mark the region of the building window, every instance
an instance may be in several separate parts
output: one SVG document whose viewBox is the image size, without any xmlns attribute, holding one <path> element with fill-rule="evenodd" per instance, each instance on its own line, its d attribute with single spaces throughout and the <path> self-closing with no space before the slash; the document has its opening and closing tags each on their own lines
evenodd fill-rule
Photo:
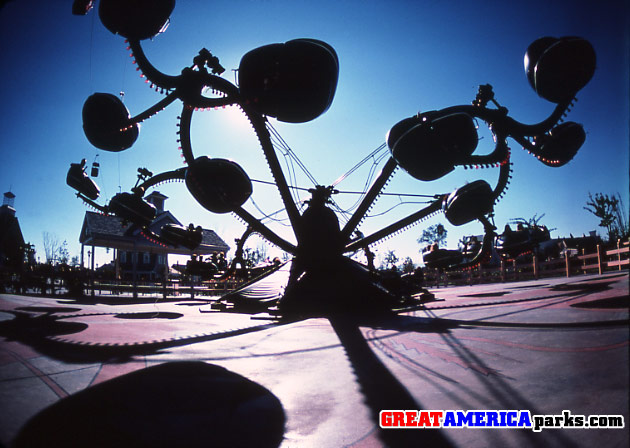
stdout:
<svg viewBox="0 0 630 448">
<path fill-rule="evenodd" d="M 120 254 L 120 262 L 123 263 L 127 263 L 127 253 L 126 251 L 122 251 Z"/>
<path fill-rule="evenodd" d="M 143 253 L 143 263 L 145 264 L 149 264 L 150 262 L 150 254 L 148 253 Z"/>
</svg>

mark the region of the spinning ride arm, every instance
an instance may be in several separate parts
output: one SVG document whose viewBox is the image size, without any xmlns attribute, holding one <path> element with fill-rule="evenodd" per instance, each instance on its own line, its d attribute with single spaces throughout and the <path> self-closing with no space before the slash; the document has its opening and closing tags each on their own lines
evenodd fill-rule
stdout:
<svg viewBox="0 0 630 448">
<path fill-rule="evenodd" d="M 461 105 L 422 114 L 402 121 L 407 121 L 403 134 L 412 125 L 420 124 L 428 119 L 434 121 L 460 114 L 481 119 L 487 123 L 496 139 L 495 149 L 488 155 L 470 155 L 453 158 L 451 166 L 477 167 L 500 166 L 499 180 L 493 192 L 494 199 L 499 200 L 509 181 L 511 171 L 510 162 L 510 152 L 506 139 L 511 137 L 532 152 L 541 150 L 534 147 L 527 137 L 544 135 L 560 121 L 572 101 L 565 101 L 557 105 L 549 117 L 541 122 L 533 125 L 522 124 L 507 115 L 508 110 L 500 106 L 496 109 L 486 108 L 487 103 L 491 100 L 497 105 L 490 85 L 480 86 L 480 91 L 473 105 Z M 342 231 L 344 240 L 348 241 L 400 163 L 391 157 L 363 200 Z M 439 200 L 429 206 L 365 238 L 348 244 L 346 248 L 347 252 L 363 247 L 397 232 L 416 221 L 438 211 L 441 205 Z"/>
<path fill-rule="evenodd" d="M 546 120 L 534 125 L 524 125 L 509 117 L 506 108 L 500 106 L 496 109 L 486 108 L 488 94 L 494 103 L 498 105 L 494 100 L 491 85 L 480 86 L 480 92 L 472 106 L 462 105 L 424 114 L 404 120 L 398 126 L 402 125 L 403 130 L 393 128 L 390 132 L 394 138 L 406 133 L 410 127 L 428 121 L 436 122 L 443 118 L 448 119 L 459 114 L 481 119 L 487 123 L 495 138 L 496 144 L 494 150 L 488 155 L 466 155 L 455 157 L 446 162 L 439 160 L 435 163 L 446 165 L 440 168 L 446 173 L 456 166 L 473 167 L 500 166 L 498 183 L 485 199 L 490 201 L 483 214 L 474 217 L 483 223 L 485 231 L 483 250 L 472 260 L 456 267 L 475 266 L 482 256 L 486 256 L 494 236 L 494 228 L 484 215 L 492 212 L 494 204 L 503 194 L 511 176 L 510 150 L 507 144 L 507 138 L 511 137 L 529 149 L 533 146 L 526 137 L 544 135 L 552 129 L 562 117 L 571 101 L 558 104 L 552 113 Z M 346 245 L 344 252 L 352 252 L 396 233 L 415 222 L 447 207 L 446 194 L 425 208 L 368 236 L 352 242 Z M 398 162 L 391 157 L 355 213 L 342 231 L 346 241 L 359 224 L 395 170 Z M 458 225 L 471 220 L 465 217 Z M 418 178 L 425 180 L 423 172 Z M 426 141 L 436 142 L 429 137 Z M 484 92 L 486 99 L 480 98 Z M 449 168 L 448 162 L 453 163 Z M 477 145 L 474 141 L 473 149 Z"/>
<path fill-rule="evenodd" d="M 273 146 L 269 132 L 266 126 L 266 118 L 261 114 L 256 112 L 246 105 L 241 104 L 242 109 L 252 125 L 261 145 L 264 154 L 274 179 L 294 232 L 299 225 L 300 218 L 300 214 L 293 199 L 285 176 Z"/>
<path fill-rule="evenodd" d="M 157 185 L 170 180 L 185 180 L 186 168 L 180 168 L 175 170 L 164 172 L 150 177 L 137 186 L 146 192 L 150 188 L 152 188 Z"/>
<path fill-rule="evenodd" d="M 382 171 L 372 185 L 355 212 L 342 230 L 342 240 L 347 243 L 349 241 L 351 236 L 357 228 L 370 208 L 381 192 L 397 168 L 397 163 L 391 156 L 387 161 Z"/>
<path fill-rule="evenodd" d="M 485 233 L 482 249 L 466 265 L 473 265 L 487 255 L 495 230 L 488 218 L 507 187 L 511 174 L 510 152 L 506 139 L 512 138 L 546 165 L 557 167 L 570 161 L 584 142 L 585 133 L 581 125 L 571 122 L 560 123 L 579 90 L 589 82 L 595 70 L 595 53 L 589 42 L 576 37 L 540 38 L 528 47 L 525 58 L 525 68 L 529 83 L 539 96 L 557 105 L 549 117 L 537 124 L 523 124 L 508 116 L 508 110 L 495 101 L 491 85 L 481 86 L 472 104 L 425 112 L 402 120 L 391 128 L 386 141 L 392 155 L 345 226 L 340 231 L 335 213 L 323 203 L 310 205 L 304 215 L 300 214 L 275 150 L 266 117 L 292 123 L 305 123 L 323 114 L 332 104 L 338 82 L 339 62 L 336 52 L 330 45 L 316 39 L 298 39 L 256 48 L 243 56 L 238 69 L 240 82 L 237 86 L 219 76 L 225 71 L 216 57 L 204 48 L 178 76 L 165 75 L 148 62 L 140 41 L 164 32 L 175 4 L 174 0 L 155 0 L 148 9 L 145 2 L 127 2 L 120 0 L 100 0 L 99 16 L 107 29 L 126 38 L 138 69 L 151 87 L 167 96 L 145 111 L 132 118 L 120 99 L 114 95 L 97 93 L 87 99 L 83 108 L 83 126 L 87 139 L 97 148 L 117 152 L 131 148 L 138 136 L 140 123 L 178 99 L 184 104 L 180 119 L 180 147 L 187 167 L 155 176 L 141 177 L 131 193 L 118 193 L 105 208 L 95 203 L 100 191 L 84 171 L 84 163 L 72 165 L 66 181 L 84 201 L 104 213 L 112 213 L 143 228 L 152 237 L 149 228 L 155 217 L 155 208 L 141 197 L 146 190 L 164 180 L 183 179 L 191 195 L 211 213 L 234 213 L 249 225 L 246 234 L 256 232 L 285 251 L 293 254 L 309 269 L 323 260 L 337 260 L 338 255 L 361 249 L 441 210 L 451 224 L 458 226 L 477 220 L 483 224 Z M 190 131 L 193 111 L 228 105 L 240 107 L 252 125 L 270 169 L 297 241 L 295 245 L 282 238 L 243 208 L 253 191 L 251 179 L 237 163 L 226 159 L 193 156 Z M 416 179 L 427 182 L 439 179 L 459 167 L 500 167 L 499 178 L 494 189 L 484 180 L 473 181 L 448 194 L 436 195 L 428 206 L 366 237 L 350 240 L 398 166 Z M 484 120 L 497 142 L 491 154 L 475 155 L 478 139 L 474 119 Z M 164 240 L 191 246 L 201 239 L 201 228 L 168 228 Z M 327 217 L 331 232 L 322 224 L 321 217 Z M 348 266 L 347 273 L 363 277 Z M 213 97 L 203 96 L 207 90 L 212 90 Z M 487 108 L 491 101 L 497 108 Z"/>
<path fill-rule="evenodd" d="M 129 123 L 127 127 L 128 128 L 136 124 L 140 123 L 161 111 L 178 98 L 176 93 L 173 92 L 168 94 L 165 98 L 143 112 L 129 119 Z M 122 131 L 127 130 L 123 128 Z"/>
<path fill-rule="evenodd" d="M 257 134 L 274 177 L 291 222 L 295 222 L 297 227 L 297 222 L 300 216 L 296 206 L 291 197 L 289 188 L 272 145 L 269 134 L 261 117 L 244 109 L 248 117 L 252 123 Z M 257 232 L 272 243 L 289 253 L 295 254 L 296 250 L 295 246 L 279 236 L 256 218 L 239 205 L 231 211 L 244 221 Z M 195 164 L 190 135 L 190 129 L 193 110 L 184 104 L 180 119 L 180 142 L 182 153 L 186 162 L 190 166 Z"/>
<path fill-rule="evenodd" d="M 79 192 L 75 194 L 79 198 L 85 203 L 99 212 L 103 214 L 108 214 L 109 212 L 108 207 L 106 206 L 102 206 L 94 201 L 88 198 L 80 192 Z"/>
<path fill-rule="evenodd" d="M 128 49 L 133 53 L 130 55 L 134 58 L 139 70 L 148 81 L 165 90 L 174 90 L 179 84 L 181 77 L 177 76 L 166 75 L 154 67 L 148 60 L 142 48 L 139 40 L 135 39 L 127 39 Z"/>
<path fill-rule="evenodd" d="M 248 212 L 241 207 L 240 207 L 233 211 L 233 213 L 243 220 L 257 233 L 258 233 L 270 242 L 288 253 L 295 254 L 297 251 L 297 247 L 283 239 Z"/>
<path fill-rule="evenodd" d="M 207 73 L 203 63 L 196 64 L 198 71 L 186 67 L 179 76 L 167 75 L 161 72 L 152 65 L 146 57 L 139 40 L 128 39 L 129 47 L 139 70 L 149 83 L 154 87 L 171 92 L 175 97 L 180 99 L 192 108 L 212 108 L 233 104 L 238 101 L 238 89 L 230 82 L 220 77 Z M 205 97 L 200 93 L 204 87 L 209 87 L 226 96 L 218 98 L 211 98 Z"/>
<path fill-rule="evenodd" d="M 232 212 L 246 222 L 253 232 L 256 232 L 283 250 L 292 254 L 296 252 L 296 247 L 283 239 L 241 207 L 237 207 Z M 140 184 L 136 187 L 143 191 L 167 180 L 182 179 L 186 179 L 187 168 L 182 168 L 162 173 L 151 177 Z M 143 226 L 143 230 L 149 235 L 156 240 L 168 244 L 169 242 L 162 239 L 162 237 L 151 231 L 147 226 Z M 182 141 L 183 146 L 185 146 L 183 139 Z M 92 205 L 91 201 L 87 202 Z"/>
<path fill-rule="evenodd" d="M 432 203 L 428 206 L 372 234 L 354 241 L 346 246 L 343 252 L 353 252 L 376 242 L 380 240 L 403 230 L 417 221 L 421 220 L 441 210 L 442 206 L 442 197 Z"/>
</svg>

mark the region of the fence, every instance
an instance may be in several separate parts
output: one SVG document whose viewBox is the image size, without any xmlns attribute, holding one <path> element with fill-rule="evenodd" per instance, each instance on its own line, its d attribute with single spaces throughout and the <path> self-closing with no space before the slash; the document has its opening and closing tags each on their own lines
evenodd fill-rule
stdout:
<svg viewBox="0 0 630 448">
<path fill-rule="evenodd" d="M 97 292 L 99 295 L 108 294 L 114 295 L 131 294 L 134 296 L 143 295 L 160 295 L 165 298 L 169 296 L 179 297 L 186 296 L 193 298 L 196 296 L 214 296 L 224 294 L 237 288 L 243 282 L 239 280 L 205 281 L 199 281 L 185 282 L 177 281 L 159 282 L 139 282 L 135 285 L 121 282 L 103 282 L 95 281 L 93 285 L 88 285 L 86 289 L 94 296 Z"/>
<path fill-rule="evenodd" d="M 481 266 L 470 270 L 457 270 L 442 272 L 435 270 L 425 269 L 425 282 L 427 286 L 468 285 L 476 284 L 537 279 L 544 277 L 570 276 L 587 273 L 596 273 L 601 274 L 615 270 L 628 269 L 630 261 L 629 259 L 630 245 L 628 241 L 618 241 L 616 248 L 604 249 L 601 245 L 597 245 L 595 252 L 586 254 L 584 250 L 579 254 L 566 251 L 563 257 L 544 261 L 540 261 L 535 253 L 531 255 L 531 261 L 523 262 L 514 260 L 510 262 L 502 261 L 500 266 L 494 267 L 485 267 Z"/>
<path fill-rule="evenodd" d="M 614 270 L 628 269 L 630 246 L 628 241 L 618 241 L 616 248 L 606 249 L 599 245 L 593 253 L 572 254 L 567 250 L 562 258 L 540 261 L 536 255 L 532 253 L 531 262 L 503 261 L 499 267 L 480 267 L 470 270 L 458 270 L 443 272 L 436 270 L 424 269 L 425 286 L 467 285 L 537 279 L 544 277 L 570 276 L 587 273 L 596 273 L 600 274 Z M 24 275 L 3 275 L 0 279 L 0 292 L 33 293 L 38 290 L 44 296 L 49 290 L 51 295 L 64 294 L 75 292 L 95 295 L 112 294 L 110 295 L 131 294 L 135 297 L 139 295 L 160 295 L 165 298 L 170 296 L 179 297 L 212 296 L 221 295 L 238 287 L 245 279 L 216 280 L 187 282 L 179 281 L 169 281 L 165 283 L 146 283 L 138 282 L 134 285 L 117 281 L 108 281 L 95 279 L 86 271 L 80 270 L 63 276 L 55 272 Z"/>
<path fill-rule="evenodd" d="M 117 280 L 94 277 L 88 269 L 75 269 L 71 272 L 64 272 L 56 271 L 52 267 L 44 272 L 28 272 L 20 274 L 0 273 L 0 293 L 37 294 L 55 296 L 59 295 L 80 296 L 85 295 L 89 296 L 102 295 L 119 296 L 130 295 L 134 297 L 143 296 L 179 297 L 212 296 L 221 295 L 238 288 L 247 278 L 239 278 L 219 279 L 202 281 L 197 279 L 187 280 L 170 280 L 166 282 L 154 282 L 138 281 L 133 283 Z"/>
</svg>

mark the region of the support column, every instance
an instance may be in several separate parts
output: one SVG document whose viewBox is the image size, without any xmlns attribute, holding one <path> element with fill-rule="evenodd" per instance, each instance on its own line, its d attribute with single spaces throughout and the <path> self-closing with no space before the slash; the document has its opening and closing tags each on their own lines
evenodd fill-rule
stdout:
<svg viewBox="0 0 630 448">
<path fill-rule="evenodd" d="M 135 243 L 132 254 L 132 294 L 134 299 L 137 299 L 138 295 L 137 288 L 137 269 L 138 253 L 136 250 Z"/>
<path fill-rule="evenodd" d="M 91 268 L 91 296 L 94 297 L 95 295 L 95 247 L 93 244 L 92 247 Z"/>
<path fill-rule="evenodd" d="M 517 266 L 517 262 L 515 258 L 513 261 L 512 259 L 512 264 L 514 272 L 514 278 L 517 282 L 519 279 L 518 271 Z"/>
<path fill-rule="evenodd" d="M 115 280 L 117 281 L 121 280 L 120 265 L 120 254 L 119 249 L 114 249 L 114 255 L 115 275 Z"/>
<path fill-rule="evenodd" d="M 163 281 L 163 298 L 166 299 L 167 297 L 167 287 L 169 270 L 168 261 L 168 253 L 164 253 L 164 260 Z"/>
</svg>

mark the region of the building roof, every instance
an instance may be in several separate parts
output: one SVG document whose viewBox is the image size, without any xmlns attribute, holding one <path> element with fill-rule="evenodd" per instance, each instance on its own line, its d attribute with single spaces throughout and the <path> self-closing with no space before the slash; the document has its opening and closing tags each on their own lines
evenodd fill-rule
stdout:
<svg viewBox="0 0 630 448">
<path fill-rule="evenodd" d="M 204 255 L 216 252 L 228 252 L 230 248 L 213 230 L 203 229 L 201 246 L 192 251 L 184 247 L 174 247 L 155 242 L 143 235 L 141 229 L 134 224 L 123 224 L 122 220 L 116 216 L 87 211 L 85 216 L 79 240 L 82 244 L 126 250 L 156 253 L 163 253 L 187 255 L 195 254 Z M 155 233 L 159 234 L 161 227 L 169 223 L 182 225 L 169 211 L 160 212 L 149 228 Z"/>
</svg>

